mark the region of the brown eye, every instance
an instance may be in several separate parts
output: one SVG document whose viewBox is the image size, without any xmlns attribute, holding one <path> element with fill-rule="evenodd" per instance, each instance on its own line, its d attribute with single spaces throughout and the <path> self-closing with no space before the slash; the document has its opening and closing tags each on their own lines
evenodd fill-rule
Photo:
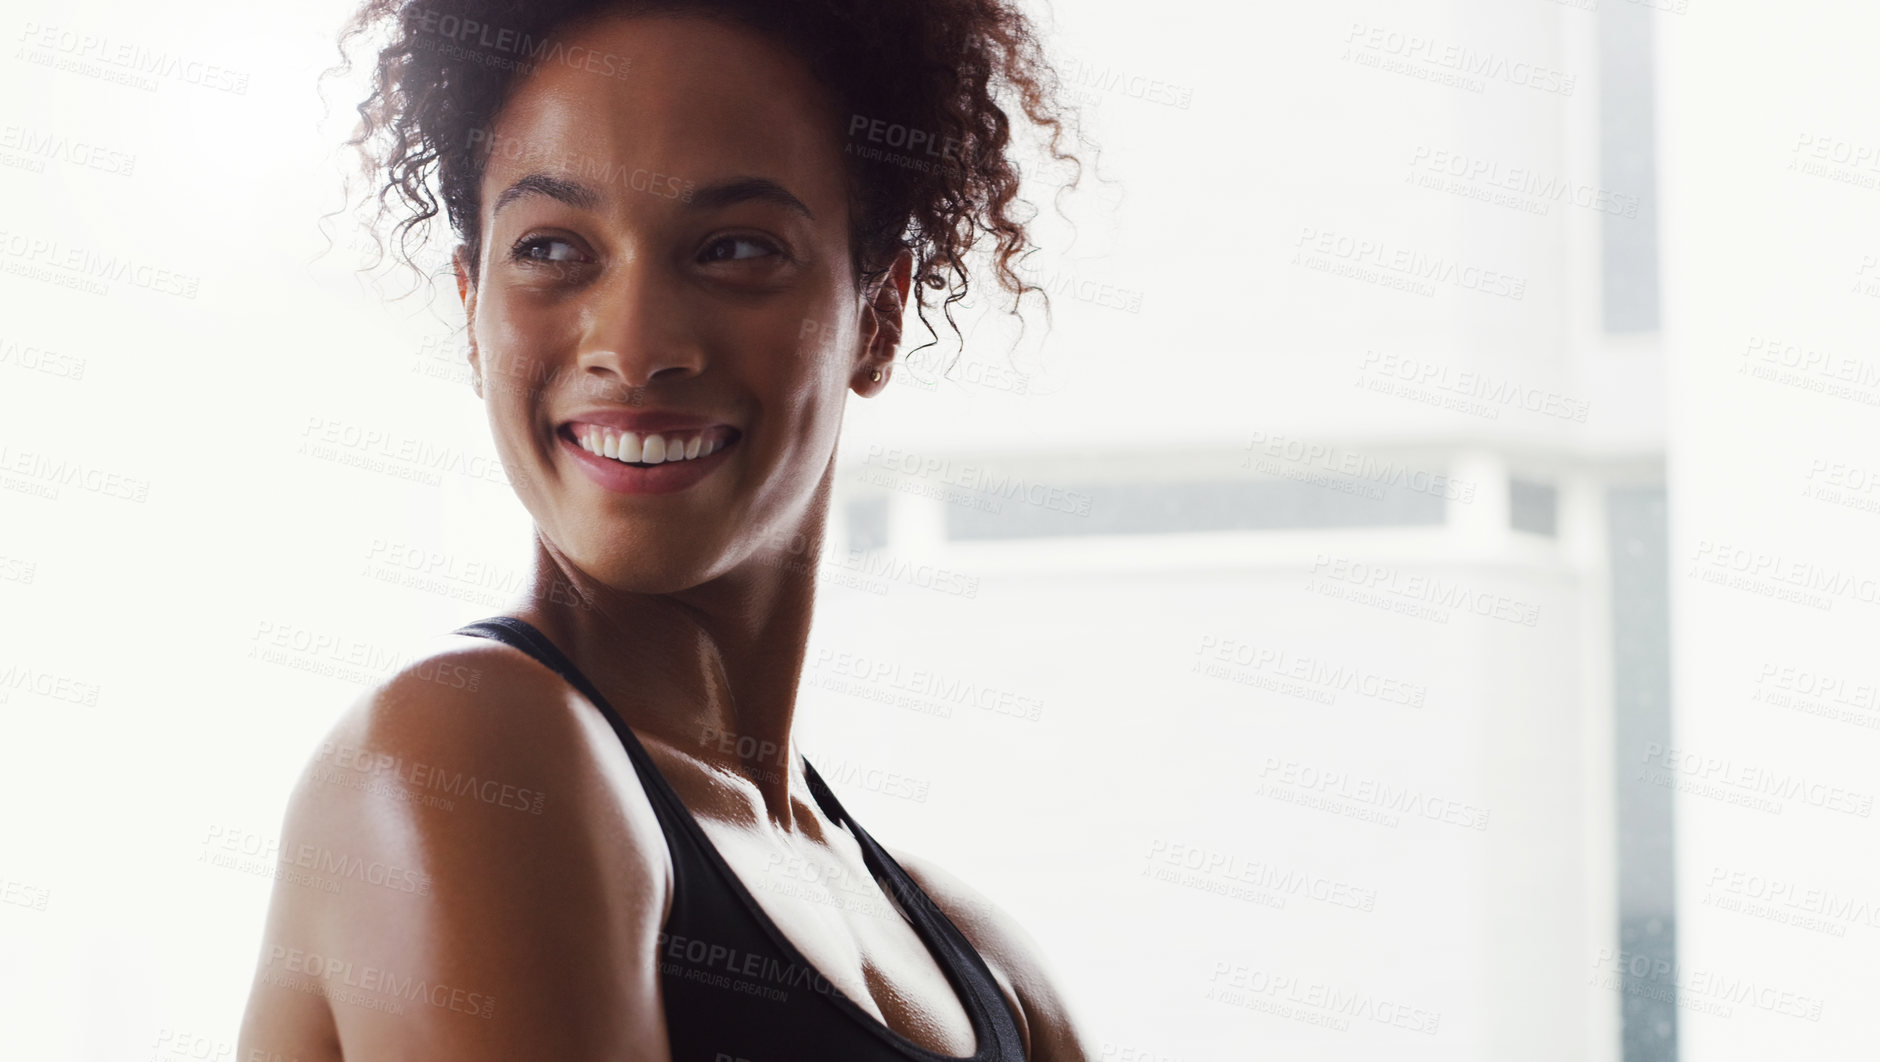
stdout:
<svg viewBox="0 0 1880 1062">
<path fill-rule="evenodd" d="M 708 245 L 701 259 L 707 261 L 749 261 L 767 254 L 781 256 L 781 252 L 768 241 L 748 236 L 732 236 L 719 239 Z M 722 248 L 736 248 L 740 245 L 758 250 L 759 254 L 721 253 Z"/>
<path fill-rule="evenodd" d="M 535 237 L 522 240 L 513 248 L 511 258 L 518 260 L 549 263 L 566 263 L 587 261 L 587 257 L 569 241 L 553 237 Z"/>
</svg>

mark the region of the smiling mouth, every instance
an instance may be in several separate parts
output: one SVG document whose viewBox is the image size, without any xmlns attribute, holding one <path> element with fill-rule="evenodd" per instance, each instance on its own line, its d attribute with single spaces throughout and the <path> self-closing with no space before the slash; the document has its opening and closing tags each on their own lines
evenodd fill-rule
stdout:
<svg viewBox="0 0 1880 1062">
<path fill-rule="evenodd" d="M 683 431 L 655 432 L 632 432 L 590 423 L 570 423 L 559 429 L 562 436 L 589 453 L 632 467 L 648 468 L 663 464 L 693 460 L 713 454 L 734 444 L 741 434 L 737 428 L 726 425 Z"/>
</svg>

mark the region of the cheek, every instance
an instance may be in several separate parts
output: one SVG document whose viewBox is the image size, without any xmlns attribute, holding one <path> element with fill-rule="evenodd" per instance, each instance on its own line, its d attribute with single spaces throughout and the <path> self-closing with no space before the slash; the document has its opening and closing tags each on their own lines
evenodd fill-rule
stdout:
<svg viewBox="0 0 1880 1062">
<path fill-rule="evenodd" d="M 484 380 L 486 402 L 507 407 L 526 405 L 541 396 L 544 388 L 556 378 L 558 359 L 573 341 L 569 322 L 554 315 L 530 312 L 527 306 L 498 296 L 479 305 L 475 329 Z"/>
<path fill-rule="evenodd" d="M 791 439 L 811 443 L 834 424 L 824 423 L 840 417 L 842 396 L 846 388 L 855 336 L 854 322 L 835 319 L 833 310 L 813 309 L 807 312 L 799 307 L 747 322 L 735 348 L 750 353 L 748 376 L 790 425 Z"/>
</svg>

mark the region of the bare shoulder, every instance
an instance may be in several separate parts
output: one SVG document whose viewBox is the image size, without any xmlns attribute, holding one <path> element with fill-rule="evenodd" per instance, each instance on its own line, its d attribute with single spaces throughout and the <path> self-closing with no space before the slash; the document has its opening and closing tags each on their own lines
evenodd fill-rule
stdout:
<svg viewBox="0 0 1880 1062">
<path fill-rule="evenodd" d="M 1034 1062 L 1083 1062 L 1096 1056 L 1085 1038 L 1087 1030 L 1058 986 L 1051 964 L 1029 932 L 1012 917 L 953 874 L 930 861 L 893 847 L 883 846 L 981 954 L 1006 993 L 1020 1009 L 1028 1056 Z"/>
<path fill-rule="evenodd" d="M 448 639 L 359 697 L 311 753 L 291 797 L 281 831 L 279 868 L 240 1047 L 303 1057 L 406 1057 L 415 1052 L 475 1060 L 531 1056 L 665 1060 L 654 947 L 669 889 L 663 839 L 646 797 L 606 722 L 556 675 L 509 646 L 457 636 Z M 313 1040 L 332 1046 L 332 1055 L 314 1051 Z"/>
<path fill-rule="evenodd" d="M 321 825 L 328 814 L 395 820 L 436 846 L 471 844 L 484 859 L 483 845 L 543 856 L 600 848 L 631 862 L 610 868 L 645 875 L 665 865 L 662 835 L 640 782 L 606 720 L 559 676 L 513 647 L 487 640 L 452 635 L 357 699 L 309 757 L 290 805 L 290 820 L 309 826 Z M 488 867 L 474 880 L 490 880 L 500 868 Z"/>
<path fill-rule="evenodd" d="M 483 639 L 451 635 L 364 694 L 339 719 L 309 761 L 301 783 L 347 778 L 343 771 L 401 784 L 410 794 L 457 798 L 521 810 L 518 799 L 536 816 L 546 793 L 538 787 L 525 794 L 503 792 L 501 787 L 520 788 L 520 775 L 596 768 L 615 740 L 602 719 L 556 674 L 513 647 Z M 501 778 L 502 767 L 517 778 Z"/>
</svg>

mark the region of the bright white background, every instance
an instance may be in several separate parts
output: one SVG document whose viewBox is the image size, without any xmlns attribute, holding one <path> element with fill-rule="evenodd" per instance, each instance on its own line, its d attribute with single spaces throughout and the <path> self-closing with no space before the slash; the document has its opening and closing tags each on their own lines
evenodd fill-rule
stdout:
<svg viewBox="0 0 1880 1062">
<path fill-rule="evenodd" d="M 1754 376 L 1750 342 L 1771 337 L 1879 371 L 1880 201 L 1873 13 L 1855 4 L 1697 1 L 1657 16 L 1663 333 L 1615 340 L 1599 332 L 1599 215 L 1559 203 L 1537 215 L 1415 185 L 1412 161 L 1438 149 L 1598 185 L 1595 11 L 1542 0 L 1140 5 L 1060 3 L 1050 41 L 1089 71 L 1160 79 L 1192 94 L 1185 109 L 1087 85 L 1088 122 L 1114 186 L 1089 186 L 1078 245 L 1053 228 L 1044 267 L 1140 294 L 1139 313 L 1057 298 L 1055 330 L 1018 356 L 1034 373 L 1028 393 L 899 377 L 881 400 L 851 404 L 842 445 L 845 476 L 875 447 L 1026 462 L 1052 485 L 1223 478 L 1257 437 L 1321 440 L 1387 461 L 1413 452 L 1483 489 L 1439 527 L 1169 533 L 961 543 L 938 535 L 939 507 L 891 490 L 889 560 L 940 564 L 978 580 L 972 598 L 889 579 L 825 588 L 809 676 L 852 684 L 804 686 L 803 740 L 817 763 L 888 767 L 929 784 L 924 803 L 837 786 L 876 836 L 933 857 L 1011 911 L 1039 940 L 1107 1059 L 1619 1059 L 1618 995 L 1596 983 L 1616 941 L 1611 683 L 1599 490 L 1663 474 L 1669 495 L 1675 741 L 1703 758 L 1874 793 L 1878 407 Z M 347 5 L 141 4 L 10 4 L 0 29 L 0 467 L 0 1055 L 41 1060 L 232 1057 L 270 880 L 206 861 L 212 838 L 274 839 L 290 781 L 326 727 L 372 680 L 435 634 L 496 608 L 375 578 L 408 549 L 520 573 L 530 528 L 507 487 L 449 473 L 430 486 L 301 453 L 309 423 L 335 421 L 489 458 L 481 405 L 446 361 L 458 350 L 450 297 L 390 302 L 352 277 L 346 244 L 324 257 L 318 217 L 338 207 L 335 130 L 314 88 Z M 1880 883 L 1873 821 L 1790 799 L 1777 815 L 1681 794 L 1676 814 L 1679 963 L 1823 1002 L 1816 1021 L 1753 1004 L 1678 1011 L 1686 1059 L 1845 1058 L 1876 1041 Z M 1356 387 L 1367 350 L 1485 372 L 1590 404 L 1584 425 L 1510 408 L 1493 420 Z M 1457 611 L 1439 624 L 1316 591 L 1320 555 L 1435 576 L 1539 606 L 1532 628 Z M 1296 264 L 1306 230 L 1341 233 L 1525 279 L 1519 301 L 1444 284 L 1425 297 Z M 1346 691 L 1326 703 L 1193 670 L 1220 646 L 1271 649 L 1425 688 L 1421 710 Z M 1571 95 L 1491 79 L 1472 92 L 1362 62 L 1372 27 L 1576 75 Z M 44 26 L 226 67 L 247 79 L 244 94 L 159 77 L 152 91 L 45 65 Z M 1492 814 L 1480 832 L 1406 813 L 1394 827 L 1301 805 L 1283 764 L 1419 790 Z M 1043 702 L 1038 723 L 963 707 L 947 718 L 880 705 L 893 686 L 841 674 L 843 658 L 933 672 Z M 1837 935 L 1722 909 L 1706 885 L 1738 870 L 1857 900 Z M 1143 874 L 1177 851 L 1374 898 L 1369 912 L 1267 887 L 1260 902 Z M 99 295 L 44 280 L 34 242 L 129 258 L 197 281 L 193 299 L 116 281 Z M 1863 586 L 1819 610 L 1697 577 L 1725 559 L 1808 566 Z M 288 628 L 326 638 L 377 663 L 339 677 L 252 656 L 259 632 Z M 1757 700 L 1781 668 L 1838 677 L 1866 703 L 1838 720 Z M 1510 471 L 1553 477 L 1563 498 L 1557 538 L 1510 535 L 1501 490 Z M 30 472 L 49 459 L 120 477 L 142 502 Z M 1239 978 L 1294 984 L 1257 1008 L 1223 999 Z M 1005 364 L 992 321 L 968 341 L 967 362 Z M 135 160 L 127 174 L 75 163 L 74 143 Z M 1432 1034 L 1392 1026 L 1394 1005 L 1441 1016 Z M 1854 466 L 1847 501 L 1822 500 L 1834 464 Z M 1315 986 L 1360 1001 L 1355 1015 L 1303 1000 Z M 1835 177 L 1796 166 L 1819 144 Z"/>
</svg>

